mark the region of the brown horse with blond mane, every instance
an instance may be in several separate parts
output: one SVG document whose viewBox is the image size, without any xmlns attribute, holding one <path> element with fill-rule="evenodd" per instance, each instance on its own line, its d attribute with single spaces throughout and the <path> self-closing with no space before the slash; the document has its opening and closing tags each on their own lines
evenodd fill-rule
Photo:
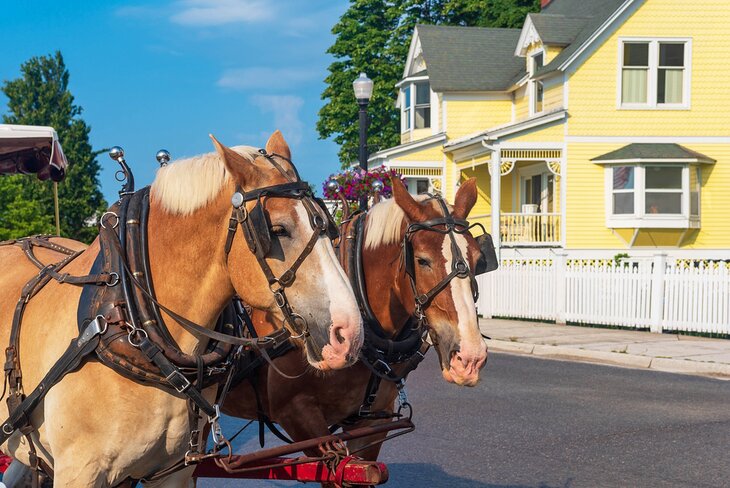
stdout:
<svg viewBox="0 0 730 488">
<path fill-rule="evenodd" d="M 289 377 L 284 377 L 273 368 L 265 365 L 258 369 L 251 381 L 244 381 L 232 390 L 222 409 L 231 416 L 254 419 L 264 416 L 281 425 L 294 441 L 298 441 L 328 434 L 332 425 L 341 425 L 345 430 L 390 420 L 398 392 L 399 378 L 415 367 L 425 351 L 420 340 L 423 332 L 427 333 L 436 346 L 444 379 L 458 385 L 473 386 L 479 381 L 479 371 L 486 364 L 487 348 L 479 330 L 475 306 L 476 286 L 473 274 L 494 269 L 496 262 L 493 249 L 472 237 L 465 220 L 476 201 L 476 180 L 472 179 L 463 183 L 457 191 L 453 207 L 442 206 L 440 197 L 411 197 L 399 180 L 393 181 L 393 198 L 381 202 L 341 227 L 340 258 L 351 278 L 358 263 L 352 257 L 361 243 L 361 261 L 367 302 L 374 317 L 370 321 L 366 312 L 366 350 L 374 339 L 395 349 L 409 341 L 411 349 L 390 371 L 373 367 L 365 353 L 360 354 L 363 360 L 349 368 L 325 374 L 310 370 L 295 351 L 274 359 L 275 366 Z M 375 460 L 380 450 L 380 443 L 359 451 L 367 444 L 383 438 L 383 435 L 350 441 L 349 450 L 366 459 Z M 264 328 L 267 321 L 266 313 L 254 309 L 253 318 L 257 328 Z M 413 319 L 423 315 L 425 330 L 418 329 Z M 371 384 L 379 372 L 386 381 L 378 381 L 374 389 Z M 449 219 L 457 228 L 447 233 Z M 478 271 L 480 259 L 490 262 Z M 359 299 L 357 281 L 353 278 L 356 295 Z M 409 270 L 407 259 L 412 259 L 413 267 Z M 364 234 L 357 240 L 357 228 Z M 412 247 L 405 256 L 406 244 Z"/>
<path fill-rule="evenodd" d="M 361 319 L 350 284 L 338 263 L 331 243 L 323 228 L 324 211 L 315 204 L 290 161 L 290 150 L 278 130 L 267 142 L 265 151 L 246 147 L 228 148 L 212 138 L 217 152 L 161 167 L 149 192 L 148 247 L 151 282 L 172 342 L 179 346 L 178 356 L 202 355 L 209 340 L 189 332 L 182 325 L 196 323 L 210 329 L 235 293 L 300 335 L 299 346 L 307 352 L 300 361 L 322 371 L 350 366 L 356 357 L 363 341 Z M 189 419 L 188 399 L 184 395 L 129 379 L 98 360 L 88 360 L 53 384 L 37 407 L 27 413 L 29 422 L 10 436 L 1 449 L 29 466 L 36 455 L 54 471 L 54 487 L 117 486 L 157 474 L 181 460 L 190 446 L 192 423 Z M 36 264 L 25 258 L 31 241 L 19 240 L 0 247 L 0 341 L 8 344 L 16 303 L 26 282 L 39 274 L 38 263 L 43 267 L 69 257 L 59 249 L 74 253 L 61 274 L 57 273 L 22 307 L 17 373 L 22 365 L 22 386 L 9 394 L 23 398 L 38 386 L 64 353 L 89 338 L 79 334 L 77 315 L 82 289 L 71 285 L 73 277 L 88 274 L 105 242 L 98 239 L 89 246 L 67 239 L 55 238 L 32 241 L 47 243 L 31 249 Z M 234 230 L 257 210 L 259 230 L 275 237 L 265 253 L 248 240 L 263 236 Z M 117 340 L 144 343 L 148 335 L 129 317 L 118 323 L 125 331 Z M 148 486 L 188 486 L 192 465 L 157 480 Z M 201 388 L 203 398 L 212 401 L 216 387 Z M 266 194 L 265 188 L 285 188 L 294 198 L 282 191 Z M 281 295 L 285 287 L 288 300 L 283 308 Z M 119 285 L 113 280 L 106 280 L 110 290 Z M 0 416 L 9 416 L 3 401 Z M 129 273 L 128 280 L 139 280 L 137 273 Z M 183 384 L 179 391 L 189 391 L 190 385 Z M 105 335 L 106 325 L 94 334 Z M 127 312 L 135 308 L 127 302 Z M 246 199 L 251 193 L 260 198 Z M 131 218 L 126 224 L 139 224 Z"/>
</svg>

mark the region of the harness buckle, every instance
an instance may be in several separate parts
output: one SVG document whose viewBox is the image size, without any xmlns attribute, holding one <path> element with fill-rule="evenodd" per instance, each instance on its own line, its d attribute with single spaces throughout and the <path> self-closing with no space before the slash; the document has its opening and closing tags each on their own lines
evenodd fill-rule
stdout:
<svg viewBox="0 0 730 488">
<path fill-rule="evenodd" d="M 90 341 L 95 336 L 104 334 L 107 330 L 108 325 L 106 319 L 102 315 L 98 315 L 90 322 L 89 322 L 82 333 L 79 337 L 77 341 L 77 346 L 81 347 Z"/>
<path fill-rule="evenodd" d="M 176 369 L 167 376 L 166 375 L 166 379 L 170 385 L 172 385 L 178 393 L 184 393 L 191 385 L 190 381 L 178 370 Z"/>
<path fill-rule="evenodd" d="M 387 374 L 391 373 L 392 371 L 391 367 L 383 360 L 382 359 L 378 359 L 374 362 L 373 366 L 377 366 L 379 364 L 383 365 L 384 369 L 384 373 Z"/>
</svg>

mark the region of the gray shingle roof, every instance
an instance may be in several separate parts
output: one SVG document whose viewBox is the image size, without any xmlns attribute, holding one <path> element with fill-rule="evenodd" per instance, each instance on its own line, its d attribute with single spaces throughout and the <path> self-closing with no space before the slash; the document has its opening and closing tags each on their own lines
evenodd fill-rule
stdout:
<svg viewBox="0 0 730 488">
<path fill-rule="evenodd" d="M 554 0 L 542 10 L 541 14 L 569 16 L 575 18 L 585 17 L 586 21 L 583 28 L 575 34 L 573 41 L 568 45 L 549 63 L 536 72 L 536 77 L 555 71 L 566 60 L 571 57 L 612 14 L 623 4 L 626 0 Z"/>
<path fill-rule="evenodd" d="M 421 25 L 417 27 L 432 89 L 439 92 L 454 91 L 498 91 L 508 88 L 513 77 L 524 68 L 524 60 L 514 56 L 514 49 L 520 35 L 520 29 L 487 28 Z"/>
<path fill-rule="evenodd" d="M 569 17 L 564 15 L 550 14 L 538 14 L 532 13 L 528 15 L 544 44 L 559 45 L 568 45 L 572 43 L 580 32 L 584 29 L 586 25 L 591 19 L 587 17 Z"/>
<path fill-rule="evenodd" d="M 610 161 L 637 160 L 664 160 L 668 161 L 677 160 L 695 160 L 706 163 L 714 163 L 715 160 L 705 155 L 687 148 L 675 143 L 633 143 L 590 160 L 598 163 Z"/>
</svg>

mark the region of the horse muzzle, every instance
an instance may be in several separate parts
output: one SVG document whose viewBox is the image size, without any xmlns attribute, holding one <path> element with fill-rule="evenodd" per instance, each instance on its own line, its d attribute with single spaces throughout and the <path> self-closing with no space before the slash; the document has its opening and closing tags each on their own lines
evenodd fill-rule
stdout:
<svg viewBox="0 0 730 488">
<path fill-rule="evenodd" d="M 335 321 L 331 327 L 329 333 L 329 343 L 324 346 L 321 353 L 322 360 L 312 365 L 318 369 L 324 371 L 340 369 L 350 366 L 356 362 L 364 340 L 364 334 L 360 316 L 355 324 L 348 321 Z"/>
<path fill-rule="evenodd" d="M 478 383 L 480 371 L 486 364 L 488 355 L 486 344 L 484 344 L 483 351 L 479 351 L 475 353 L 465 353 L 456 349 L 450 353 L 450 359 L 448 368 L 442 368 L 442 374 L 445 380 L 451 383 L 454 383 L 460 386 L 468 386 L 473 387 Z"/>
</svg>

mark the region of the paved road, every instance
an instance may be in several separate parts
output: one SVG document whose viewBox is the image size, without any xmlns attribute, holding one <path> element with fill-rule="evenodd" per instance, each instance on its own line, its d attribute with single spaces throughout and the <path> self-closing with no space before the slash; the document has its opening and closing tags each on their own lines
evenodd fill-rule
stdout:
<svg viewBox="0 0 730 488">
<path fill-rule="evenodd" d="M 649 487 L 727 487 L 730 482 L 730 382 L 706 378 L 491 353 L 484 380 L 474 389 L 462 389 L 446 384 L 438 373 L 434 353 L 409 380 L 409 394 L 416 408 L 416 432 L 393 441 L 385 448 L 383 458 L 390 466 L 391 478 L 388 487 L 508 488 Z M 296 483 L 207 480 L 198 484 L 204 487 L 248 486 L 253 487 L 302 486 Z M 256 446 L 253 432 L 236 445 L 238 449 L 248 450 Z"/>
</svg>

